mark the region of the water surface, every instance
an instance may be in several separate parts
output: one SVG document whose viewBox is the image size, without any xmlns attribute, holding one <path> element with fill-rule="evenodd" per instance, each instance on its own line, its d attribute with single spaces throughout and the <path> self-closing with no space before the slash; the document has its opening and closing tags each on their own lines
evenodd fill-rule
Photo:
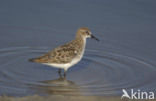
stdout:
<svg viewBox="0 0 156 101">
<path fill-rule="evenodd" d="M 100 1 L 66 1 L 40 1 L 42 0 L 32 1 L 29 0 L 25 1 L 18 0 L 10 1 L 6 0 L 0 2 L 0 55 L 0 95 L 20 96 L 35 95 L 33 94 L 44 95 L 84 95 L 117 96 L 122 94 L 122 89 L 126 89 L 127 91 L 140 89 L 144 91 L 155 91 L 156 83 L 155 79 L 156 75 L 156 66 L 155 62 L 156 58 L 155 35 L 156 18 L 154 0 L 136 0 L 138 1 L 122 0 L 117 1 L 113 0 L 107 1 L 106 0 Z M 94 35 L 100 39 L 100 43 L 88 38 L 85 54 L 81 62 L 69 69 L 67 73 L 67 78 L 59 77 L 56 68 L 52 68 L 48 66 L 29 62 L 28 59 L 39 56 L 60 45 L 73 39 L 78 28 L 84 26 L 89 27 Z"/>
</svg>

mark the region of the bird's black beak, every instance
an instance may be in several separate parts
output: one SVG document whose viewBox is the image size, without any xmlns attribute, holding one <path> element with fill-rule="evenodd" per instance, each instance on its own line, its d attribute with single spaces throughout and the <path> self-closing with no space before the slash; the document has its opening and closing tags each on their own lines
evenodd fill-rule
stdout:
<svg viewBox="0 0 156 101">
<path fill-rule="evenodd" d="M 92 35 L 91 34 L 91 38 L 96 39 L 94 40 L 101 41 L 99 39 Z"/>
</svg>

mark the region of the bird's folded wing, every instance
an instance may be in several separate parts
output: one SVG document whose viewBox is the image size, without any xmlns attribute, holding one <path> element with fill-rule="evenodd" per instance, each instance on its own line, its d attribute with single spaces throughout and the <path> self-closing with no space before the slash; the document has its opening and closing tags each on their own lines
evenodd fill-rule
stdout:
<svg viewBox="0 0 156 101">
<path fill-rule="evenodd" d="M 73 47 L 67 44 L 62 46 L 61 46 L 57 48 L 56 48 L 53 50 L 45 54 L 44 55 L 37 58 L 33 59 L 33 62 L 46 63 L 69 63 L 77 54 L 76 49 Z"/>
</svg>

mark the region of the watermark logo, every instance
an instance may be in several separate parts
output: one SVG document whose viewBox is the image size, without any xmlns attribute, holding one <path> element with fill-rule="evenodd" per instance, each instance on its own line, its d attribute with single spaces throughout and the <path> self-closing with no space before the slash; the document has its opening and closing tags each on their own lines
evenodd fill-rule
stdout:
<svg viewBox="0 0 156 101">
<path fill-rule="evenodd" d="M 128 94 L 128 92 L 124 89 L 122 89 L 123 95 L 122 93 L 121 99 L 125 98 L 132 99 L 148 99 L 146 100 L 150 99 L 154 99 L 154 92 L 147 92 L 139 90 L 139 89 L 135 91 L 132 89 L 130 89 L 130 94 Z"/>
</svg>

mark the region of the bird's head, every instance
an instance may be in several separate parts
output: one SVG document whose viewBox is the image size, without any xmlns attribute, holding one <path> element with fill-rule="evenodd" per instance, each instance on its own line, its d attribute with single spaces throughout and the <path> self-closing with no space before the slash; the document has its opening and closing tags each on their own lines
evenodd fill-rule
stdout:
<svg viewBox="0 0 156 101">
<path fill-rule="evenodd" d="M 98 39 L 94 36 L 93 36 L 91 32 L 88 28 L 84 27 L 80 28 L 79 28 L 77 32 L 77 34 L 83 37 L 84 38 L 92 38 L 98 41 L 100 40 Z"/>
</svg>

